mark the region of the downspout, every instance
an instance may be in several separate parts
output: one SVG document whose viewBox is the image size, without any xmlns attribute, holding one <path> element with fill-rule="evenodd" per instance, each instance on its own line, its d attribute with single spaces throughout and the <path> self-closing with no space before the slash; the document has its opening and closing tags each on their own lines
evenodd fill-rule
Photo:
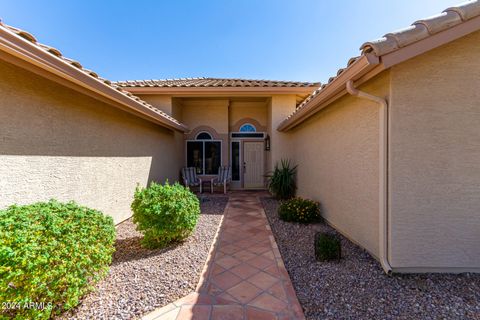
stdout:
<svg viewBox="0 0 480 320">
<path fill-rule="evenodd" d="M 388 260 L 388 104 L 386 99 L 366 93 L 355 88 L 352 79 L 346 82 L 346 89 L 349 94 L 356 97 L 372 101 L 379 104 L 380 108 L 379 113 L 379 241 L 379 259 L 382 267 L 387 274 L 392 274 L 392 268 Z"/>
</svg>

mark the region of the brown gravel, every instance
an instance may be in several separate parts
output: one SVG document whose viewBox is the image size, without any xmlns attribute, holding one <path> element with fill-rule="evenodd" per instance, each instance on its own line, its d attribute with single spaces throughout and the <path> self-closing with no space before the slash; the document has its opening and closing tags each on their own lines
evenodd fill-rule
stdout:
<svg viewBox="0 0 480 320">
<path fill-rule="evenodd" d="M 306 225 L 284 222 L 278 219 L 277 212 L 278 202 L 271 198 L 264 198 L 262 201 L 273 232 L 300 302 L 303 308 L 307 319 L 480 319 L 480 274 L 418 274 L 386 276 L 378 263 L 363 249 L 342 237 L 342 259 L 338 262 L 319 262 L 315 260 L 313 246 L 316 231 L 335 231 L 331 227 L 322 224 Z"/>
<path fill-rule="evenodd" d="M 153 310 L 176 300 L 195 290 L 198 281 L 215 234 L 219 225 L 228 197 L 220 196 L 205 196 L 205 201 L 201 202 L 201 215 L 194 234 L 184 242 L 164 249 L 150 250 L 142 248 L 140 244 L 141 234 L 135 230 L 135 226 L 130 219 L 117 226 L 117 235 L 116 248 L 109 276 L 98 284 L 96 290 L 85 297 L 80 305 L 72 311 L 62 315 L 61 319 L 135 319 Z"/>
</svg>

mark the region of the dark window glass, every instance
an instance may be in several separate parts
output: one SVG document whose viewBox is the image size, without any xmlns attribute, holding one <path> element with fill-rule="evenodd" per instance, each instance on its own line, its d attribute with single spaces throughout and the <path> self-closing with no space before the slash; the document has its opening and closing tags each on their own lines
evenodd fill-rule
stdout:
<svg viewBox="0 0 480 320">
<path fill-rule="evenodd" d="M 237 181 L 241 180 L 240 179 L 240 142 L 236 141 L 233 141 L 232 144 L 232 180 Z"/>
<path fill-rule="evenodd" d="M 196 173 L 199 174 L 203 174 L 203 143 L 205 142 L 199 141 L 188 141 L 187 144 L 187 166 L 190 167 L 195 167 L 196 169 Z"/>
<path fill-rule="evenodd" d="M 206 132 L 202 132 L 198 134 L 196 138 L 198 140 L 211 140 L 212 138 L 210 134 Z"/>
<path fill-rule="evenodd" d="M 264 134 L 262 133 L 255 133 L 246 132 L 242 133 L 232 133 L 232 138 L 263 138 L 264 136 Z"/>
<path fill-rule="evenodd" d="M 220 166 L 221 160 L 221 143 L 216 141 L 212 142 L 206 141 L 205 143 L 204 141 L 205 151 L 205 174 L 218 174 L 218 170 Z"/>
</svg>

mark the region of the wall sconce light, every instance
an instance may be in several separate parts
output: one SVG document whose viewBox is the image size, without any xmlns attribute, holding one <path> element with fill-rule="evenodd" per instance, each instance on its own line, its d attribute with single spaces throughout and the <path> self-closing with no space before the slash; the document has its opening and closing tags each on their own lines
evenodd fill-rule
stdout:
<svg viewBox="0 0 480 320">
<path fill-rule="evenodd" d="M 270 137 L 267 133 L 267 135 L 265 139 L 265 151 L 270 151 Z"/>
</svg>

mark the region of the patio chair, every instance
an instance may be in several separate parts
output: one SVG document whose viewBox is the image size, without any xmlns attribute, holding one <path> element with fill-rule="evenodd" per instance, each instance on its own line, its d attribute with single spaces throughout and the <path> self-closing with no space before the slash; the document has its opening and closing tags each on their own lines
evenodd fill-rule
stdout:
<svg viewBox="0 0 480 320">
<path fill-rule="evenodd" d="M 231 171 L 231 167 L 229 166 L 221 166 L 220 168 L 219 166 L 218 176 L 212 179 L 211 182 L 211 193 L 213 193 L 214 187 L 215 186 L 222 186 L 223 184 L 224 190 L 224 194 L 228 193 L 227 192 L 227 184 L 231 183 L 232 178 Z"/>
<path fill-rule="evenodd" d="M 183 167 L 182 170 L 182 177 L 184 184 L 186 187 L 190 187 L 199 186 L 199 190 L 201 194 L 202 192 L 202 180 L 197 177 L 195 168 L 193 167 Z"/>
</svg>

